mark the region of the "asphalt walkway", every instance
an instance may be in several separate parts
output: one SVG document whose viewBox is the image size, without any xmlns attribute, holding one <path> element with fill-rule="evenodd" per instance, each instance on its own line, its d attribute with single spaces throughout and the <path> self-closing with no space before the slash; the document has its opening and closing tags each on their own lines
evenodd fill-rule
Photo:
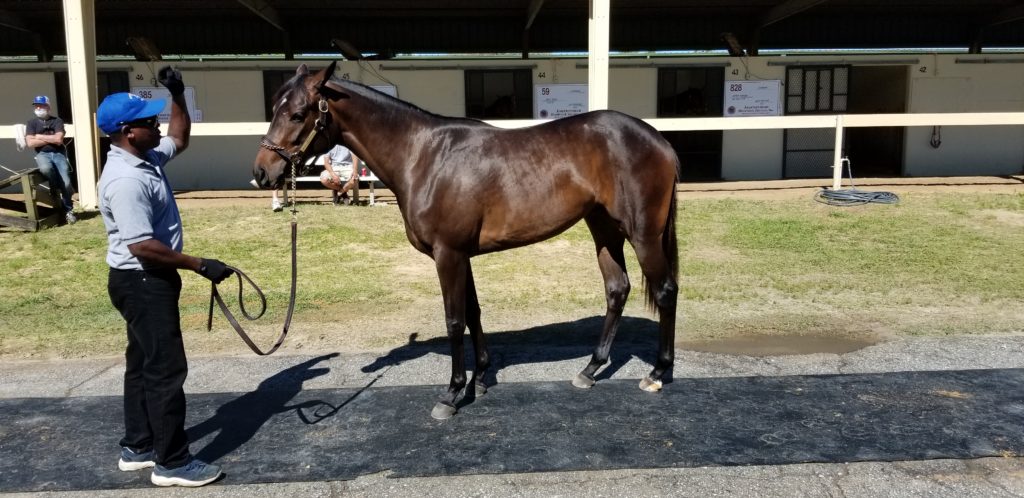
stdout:
<svg viewBox="0 0 1024 498">
<path fill-rule="evenodd" d="M 42 493 L 58 496 L 140 496 L 188 493 L 197 496 L 765 496 L 1024 496 L 1024 459 L 1019 456 L 1024 439 L 1017 433 L 1024 424 L 1024 403 L 1016 384 L 1024 367 L 1024 335 L 908 339 L 883 343 L 849 353 L 756 357 L 678 351 L 674 381 L 653 399 L 684 407 L 675 417 L 642 417 L 643 395 L 631 385 L 650 369 L 642 351 L 623 347 L 592 392 L 572 391 L 567 382 L 587 362 L 588 348 L 562 346 L 566 351 L 537 353 L 508 345 L 495 352 L 496 384 L 486 396 L 466 405 L 450 422 L 430 422 L 429 409 L 447 379 L 448 358 L 435 351 L 396 350 L 392 352 L 259 358 L 250 356 L 192 358 L 187 391 L 193 404 L 189 425 L 195 453 L 214 455 L 225 466 L 228 478 L 201 490 L 157 490 L 146 487 L 144 475 L 114 486 L 101 481 L 70 486 L 79 490 Z M 295 460 L 274 458 L 306 443 L 341 437 L 338 407 L 347 401 L 376 398 L 384 400 L 383 407 L 403 405 L 401 419 L 412 427 L 449 431 L 448 437 L 483 438 L 488 422 L 496 433 L 576 406 L 600 407 L 605 417 L 633 416 L 604 422 L 615 428 L 637 418 L 629 433 L 639 436 L 629 450 L 633 460 L 625 464 L 616 452 L 630 444 L 631 438 L 581 452 L 586 457 L 560 471 L 511 465 L 523 456 L 506 445 L 477 445 L 491 453 L 465 460 L 463 467 L 440 464 L 456 457 L 428 449 L 417 456 L 433 471 L 421 475 L 390 464 L 332 478 L 297 467 L 302 462 L 311 467 L 353 458 L 322 449 Z M 72 407 L 89 406 L 104 421 L 74 443 L 99 463 L 108 452 L 111 470 L 115 465 L 122 361 L 113 359 L 5 362 L 0 368 L 0 469 L 33 468 L 22 458 L 47 441 L 71 439 L 56 423 L 76 415 Z M 860 419 L 862 423 L 836 427 L 838 438 L 807 441 L 798 426 L 821 433 L 812 423 L 827 412 Z M 742 448 L 753 457 L 739 462 L 725 458 L 733 445 L 716 446 L 709 436 L 720 439 L 733 432 L 737 439 L 755 441 Z M 14 490 L 65 489 L 39 473 L 0 488 Z M 275 405 L 295 408 L 276 412 L 239 438 L 247 413 L 256 416 Z M 239 424 L 215 423 L 231 402 L 243 398 L 256 402 L 233 413 Z M 882 435 L 858 454 L 849 443 L 870 430 Z M 739 388 L 753 401 L 737 413 L 727 394 Z M 374 407 L 358 412 L 366 430 L 388 429 L 374 420 Z M 791 443 L 816 456 L 778 458 Z M 654 442 L 661 446 L 646 463 L 635 449 Z M 670 462 L 663 457 L 696 451 L 697 457 Z M 581 440 L 600 440 L 599 424 Z M 277 431 L 286 420 L 299 434 Z M 405 393 L 401 404 L 381 393 Z M 955 439 L 958 453 L 941 450 Z M 801 400 L 793 387 L 815 395 Z M 259 473 L 286 477 L 260 479 Z M 538 397 L 538 392 L 555 393 L 551 398 Z M 553 440 L 548 445 L 579 444 Z M 899 387 L 897 380 L 918 379 Z M 719 413 L 722 425 L 710 426 Z M 929 406 L 910 403 L 925 398 Z M 695 413 L 706 423 L 694 423 Z"/>
</svg>

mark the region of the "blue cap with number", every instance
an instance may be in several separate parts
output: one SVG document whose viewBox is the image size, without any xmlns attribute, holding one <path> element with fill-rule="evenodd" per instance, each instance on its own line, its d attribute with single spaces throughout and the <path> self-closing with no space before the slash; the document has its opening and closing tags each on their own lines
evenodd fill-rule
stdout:
<svg viewBox="0 0 1024 498">
<path fill-rule="evenodd" d="M 100 105 L 97 111 L 97 124 L 101 130 L 108 134 L 118 131 L 123 124 L 139 119 L 156 116 L 166 107 L 167 99 L 146 100 L 134 94 L 128 93 L 115 93 L 106 97 Z"/>
</svg>

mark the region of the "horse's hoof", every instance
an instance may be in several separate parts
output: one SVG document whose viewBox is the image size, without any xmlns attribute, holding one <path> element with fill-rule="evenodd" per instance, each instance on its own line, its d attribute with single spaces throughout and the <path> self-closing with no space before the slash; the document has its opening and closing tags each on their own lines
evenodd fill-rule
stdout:
<svg viewBox="0 0 1024 498">
<path fill-rule="evenodd" d="M 577 388 L 586 389 L 593 387 L 596 382 L 594 379 L 580 372 L 572 381 L 572 385 Z"/>
<path fill-rule="evenodd" d="M 433 409 L 431 413 L 431 417 L 437 420 L 445 420 L 451 417 L 456 414 L 457 410 L 455 406 L 447 404 L 443 402 L 438 402 Z"/>
<path fill-rule="evenodd" d="M 487 385 L 481 382 L 477 382 L 474 386 L 476 396 L 482 396 L 487 393 Z"/>
<path fill-rule="evenodd" d="M 640 389 L 647 392 L 657 392 L 661 390 L 662 386 L 662 380 L 652 380 L 648 377 L 644 377 L 641 381 L 639 385 Z"/>
</svg>

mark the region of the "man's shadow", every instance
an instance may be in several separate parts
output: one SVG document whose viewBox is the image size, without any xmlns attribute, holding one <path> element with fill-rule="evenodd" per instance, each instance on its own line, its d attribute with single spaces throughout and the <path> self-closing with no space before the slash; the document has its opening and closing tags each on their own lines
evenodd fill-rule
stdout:
<svg viewBox="0 0 1024 498">
<path fill-rule="evenodd" d="M 273 415 L 295 409 L 306 424 L 314 424 L 333 413 L 326 415 L 320 413 L 322 407 L 327 406 L 336 411 L 340 407 L 334 407 L 321 401 L 309 401 L 292 405 L 286 404 L 302 391 L 303 382 L 327 374 L 329 368 L 311 368 L 320 362 L 336 357 L 339 353 L 332 353 L 314 358 L 288 368 L 262 381 L 256 390 L 242 395 L 220 406 L 212 417 L 187 429 L 189 441 L 197 441 L 210 434 L 217 433 L 213 440 L 197 453 L 196 457 L 207 462 L 213 462 L 237 449 L 250 440 Z M 315 420 L 308 419 L 302 409 L 316 407 Z"/>
<path fill-rule="evenodd" d="M 484 332 L 492 362 L 488 375 L 484 380 L 489 387 L 497 384 L 496 373 L 506 367 L 524 364 L 539 364 L 585 357 L 579 366 L 579 371 L 585 367 L 593 350 L 597 346 L 604 320 L 604 316 L 595 316 L 574 321 L 544 325 L 517 331 Z M 653 365 L 658 347 L 658 322 L 649 319 L 623 316 L 610 352 L 609 361 L 596 375 L 596 380 L 609 379 L 634 357 Z M 362 373 L 376 372 L 431 353 L 445 355 L 451 354 L 448 339 L 443 337 L 417 342 L 418 334 L 412 333 L 407 344 L 392 350 L 361 368 Z M 466 332 L 466 365 L 468 370 L 472 370 L 475 363 L 473 349 Z M 475 397 L 470 384 L 462 404 L 469 404 Z M 671 382 L 671 369 L 663 379 L 666 384 Z"/>
</svg>

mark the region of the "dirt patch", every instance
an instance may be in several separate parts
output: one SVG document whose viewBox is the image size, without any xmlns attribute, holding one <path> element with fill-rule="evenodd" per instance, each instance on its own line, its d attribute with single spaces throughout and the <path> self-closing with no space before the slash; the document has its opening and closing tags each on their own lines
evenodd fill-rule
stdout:
<svg viewBox="0 0 1024 498">
<path fill-rule="evenodd" d="M 725 337 L 716 339 L 695 341 L 682 341 L 677 344 L 684 349 L 702 352 L 756 356 L 796 355 L 821 353 L 832 354 L 842 354 L 852 352 L 881 342 L 878 338 L 836 337 L 793 335 L 749 336 Z"/>
<path fill-rule="evenodd" d="M 910 193 L 1024 193 L 1024 174 L 1004 177 L 939 177 L 917 178 L 854 178 L 854 186 L 860 190 L 889 191 L 899 195 Z M 815 193 L 823 188 L 832 188 L 832 179 L 800 179 L 794 180 L 748 181 L 732 181 L 701 183 L 680 183 L 677 189 L 682 199 L 695 198 L 729 198 L 765 200 L 780 199 L 811 198 Z M 842 181 L 842 188 L 850 188 L 850 182 L 848 178 Z"/>
</svg>

